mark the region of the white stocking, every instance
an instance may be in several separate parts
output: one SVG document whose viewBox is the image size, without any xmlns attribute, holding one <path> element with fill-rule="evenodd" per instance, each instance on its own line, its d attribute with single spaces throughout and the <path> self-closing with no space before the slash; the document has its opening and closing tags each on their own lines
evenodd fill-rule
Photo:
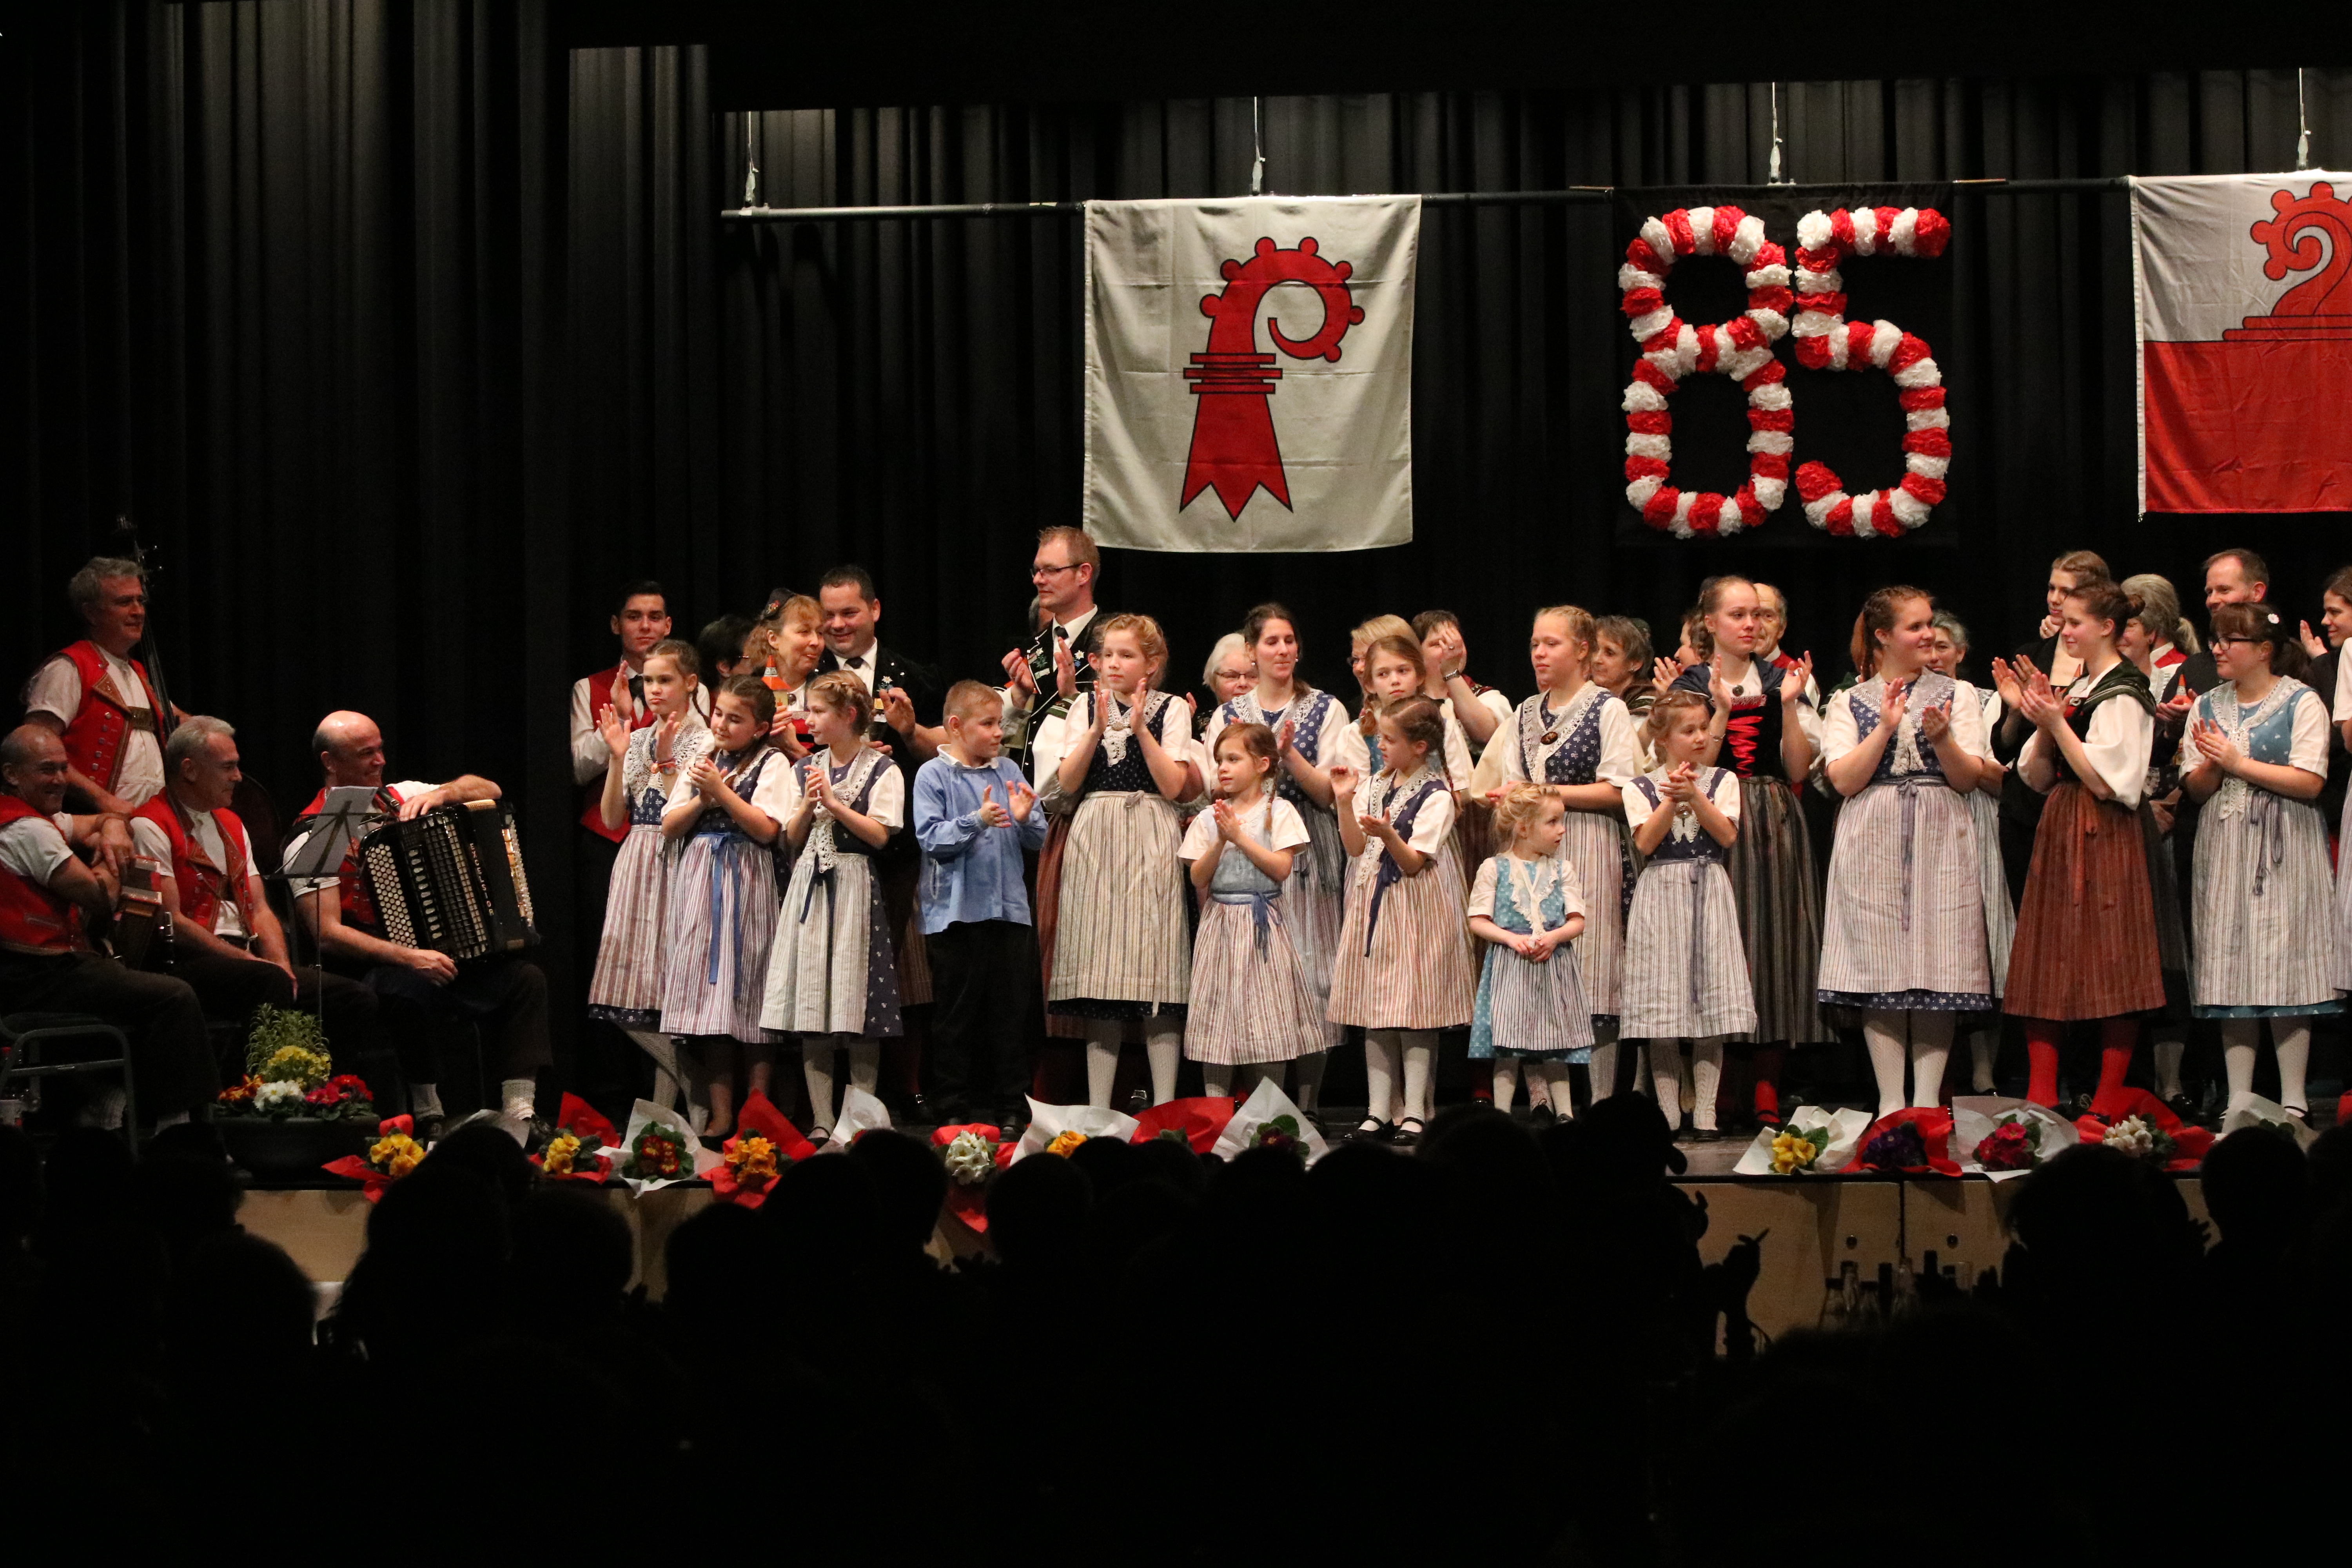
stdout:
<svg viewBox="0 0 2352 1568">
<path fill-rule="evenodd" d="M 2227 1112 L 2235 1112 L 2252 1099 L 2252 1081 L 2261 1025 L 2257 1018 L 2225 1018 L 2219 1022 L 2223 1042 L 2224 1064 L 2228 1089 Z"/>
<path fill-rule="evenodd" d="M 1089 1018 L 1084 1021 L 1086 1035 L 1085 1050 L 1089 1106 L 1097 1108 L 1108 1108 L 1118 1067 L 1122 1030 L 1119 1020 Z"/>
<path fill-rule="evenodd" d="M 1235 1068 L 1229 1064 L 1202 1063 L 1204 1094 L 1211 1098 L 1231 1098 L 1235 1073 Z"/>
<path fill-rule="evenodd" d="M 1954 1025 L 1954 1014 L 1939 1011 L 1913 1011 L 1910 1016 L 1913 1087 L 1912 1105 L 1916 1107 L 1934 1107 L 1939 1103 Z"/>
<path fill-rule="evenodd" d="M 1995 1065 L 2000 1036 L 1996 1028 L 1976 1030 L 1969 1037 L 1971 1062 L 1971 1085 L 1975 1092 L 1981 1095 L 1993 1094 L 1996 1089 Z M 2161 1059 L 2161 1046 L 2158 1049 Z"/>
<path fill-rule="evenodd" d="M 1681 1041 L 1673 1039 L 1658 1039 L 1648 1042 L 1647 1051 L 1654 1095 L 1670 1127 L 1679 1127 L 1681 1114 L 1680 1095 L 1684 1069 Z"/>
<path fill-rule="evenodd" d="M 1591 1050 L 1589 1068 L 1590 1096 L 1591 1102 L 1596 1103 L 1608 1098 L 1613 1091 L 1621 1046 L 1615 1041 L 1597 1042 Z M 1637 1072 L 1634 1079 L 1637 1083 L 1641 1080 Z"/>
<path fill-rule="evenodd" d="M 1398 1030 L 1366 1030 L 1365 1043 L 1368 1096 L 1367 1119 L 1390 1123 L 1399 1119 L 1395 1088 L 1402 1074 L 1402 1043 Z"/>
<path fill-rule="evenodd" d="M 1406 1104 L 1404 1116 L 1426 1121 L 1433 1115 L 1433 1069 L 1437 1037 L 1435 1030 L 1400 1030 L 1402 1044 L 1404 1096 Z"/>
<path fill-rule="evenodd" d="M 1181 1022 L 1155 1016 L 1147 1025 L 1146 1044 L 1151 1083 L 1152 1104 L 1162 1104 L 1175 1098 L 1178 1072 L 1181 1056 L 1182 1032 Z"/>
<path fill-rule="evenodd" d="M 811 1110 L 811 1132 L 831 1130 L 836 1120 L 835 1102 L 835 1041 L 833 1036 L 814 1034 L 803 1037 L 802 1051 L 804 1079 Z"/>
<path fill-rule="evenodd" d="M 1517 1058 L 1497 1055 L 1492 1061 L 1492 1083 L 1493 1103 L 1497 1110 L 1508 1113 L 1512 1106 L 1518 1081 L 1518 1062 Z M 1534 1082 L 1531 1076 L 1530 1099 L 1532 1105 Z"/>
<path fill-rule="evenodd" d="M 1692 1068 L 1696 1101 L 1694 1112 L 1695 1124 L 1699 1130 L 1717 1130 L 1717 1101 L 1724 1048 L 1724 1036 L 1704 1037 L 1693 1042 Z"/>
<path fill-rule="evenodd" d="M 2310 1029 L 2307 1024 L 2287 1018 L 2273 1018 L 2272 1024 L 2281 1084 L 2281 1102 L 2284 1109 L 2303 1115 L 2307 1112 L 2305 1082 L 2310 1046 Z"/>
<path fill-rule="evenodd" d="M 650 1058 L 655 1067 L 652 1102 L 665 1110 L 672 1109 L 679 1103 L 682 1083 L 688 1075 L 680 1068 L 676 1044 L 671 1037 L 657 1031 L 634 1028 L 624 1031 L 629 1039 Z"/>
<path fill-rule="evenodd" d="M 2152 1041 L 2152 1058 L 2157 1083 L 2155 1091 L 2158 1099 L 2168 1101 L 2184 1094 L 2180 1073 L 2185 1054 L 2186 1041 L 2179 1039 L 2158 1038 Z"/>
<path fill-rule="evenodd" d="M 1864 1014 L 1863 1032 L 1877 1089 L 1876 1117 L 1885 1118 L 1905 1106 L 1905 1036 L 1903 1013 L 1875 1008 Z"/>
<path fill-rule="evenodd" d="M 842 1040 L 846 1047 L 849 1058 L 851 1085 L 857 1090 L 871 1096 L 877 1090 L 881 1044 L 879 1040 L 859 1037 L 843 1036 Z"/>
<path fill-rule="evenodd" d="M 1560 1121 L 1571 1120 L 1574 1114 L 1571 1079 L 1568 1064 L 1556 1059 L 1544 1061 L 1539 1068 L 1547 1095 L 1547 1100 L 1554 1117 Z"/>
</svg>

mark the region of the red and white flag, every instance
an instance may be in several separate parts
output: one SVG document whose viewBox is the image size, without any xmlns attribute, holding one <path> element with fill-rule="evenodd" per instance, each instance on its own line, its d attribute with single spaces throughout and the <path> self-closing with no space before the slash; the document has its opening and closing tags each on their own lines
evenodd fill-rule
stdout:
<svg viewBox="0 0 2352 1568">
<path fill-rule="evenodd" d="M 2140 502 L 2144 512 L 2352 510 L 2352 174 L 2308 173 L 2132 180 L 2139 369 Z"/>
<path fill-rule="evenodd" d="M 1267 197 L 1220 201 L 1089 202 L 1087 212 L 1085 527 L 1103 545 L 1153 551 L 1341 551 L 1405 543 L 1412 538 L 1411 390 L 1413 296 L 1420 198 L 1412 196 Z"/>
</svg>

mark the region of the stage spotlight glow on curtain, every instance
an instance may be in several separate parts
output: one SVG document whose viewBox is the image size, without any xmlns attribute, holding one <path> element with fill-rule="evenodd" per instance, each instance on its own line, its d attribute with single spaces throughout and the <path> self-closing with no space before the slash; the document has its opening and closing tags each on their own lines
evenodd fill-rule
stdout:
<svg viewBox="0 0 2352 1568">
<path fill-rule="evenodd" d="M 1402 544 L 1412 539 L 1411 395 L 1413 289 L 1421 203 L 1415 196 L 1088 203 L 1087 216 L 1085 523 L 1100 544 L 1159 552 L 1326 552 Z"/>
<path fill-rule="evenodd" d="M 2134 265 L 2137 296 L 2141 510 L 2164 512 L 2283 512 L 2352 510 L 2352 174 L 2306 173 L 2139 179 L 2132 181 Z"/>
</svg>

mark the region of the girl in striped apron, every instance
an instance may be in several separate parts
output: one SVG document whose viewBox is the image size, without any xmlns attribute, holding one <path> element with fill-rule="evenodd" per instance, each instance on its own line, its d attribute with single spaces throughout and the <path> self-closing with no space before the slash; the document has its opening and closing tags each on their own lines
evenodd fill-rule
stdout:
<svg viewBox="0 0 2352 1568">
<path fill-rule="evenodd" d="M 1922 590 L 1898 585 L 1871 594 L 1855 623 L 1851 652 L 1863 682 L 1835 696 L 1823 718 L 1822 742 L 1827 779 L 1844 799 L 1830 868 L 1818 1000 L 1858 1013 L 1877 1087 L 1880 1118 L 1904 1108 L 1906 1039 L 1912 1079 L 1909 1105 L 1931 1107 L 1938 1103 L 1956 1014 L 1989 1011 L 1993 1005 L 1975 827 L 1967 801 L 1977 781 L 1975 753 L 1983 748 L 1979 709 L 1949 677 L 1927 668 L 1935 634 L 1932 605 Z"/>
<path fill-rule="evenodd" d="M 1221 731 L 1215 752 L 1213 807 L 1194 816 L 1179 853 L 1202 901 L 1193 946 L 1185 1050 L 1202 1068 L 1206 1093 L 1221 1098 L 1234 1093 L 1236 1068 L 1242 1068 L 1245 1096 L 1259 1077 L 1280 1077 L 1282 1064 L 1323 1048 L 1323 1007 L 1307 984 L 1284 908 L 1284 889 L 1296 856 L 1310 840 L 1297 811 L 1273 789 L 1276 737 L 1262 724 L 1234 724 Z"/>
<path fill-rule="evenodd" d="M 2083 669 L 2061 697 L 2028 658 L 1993 665 L 2003 698 L 2034 731 L 2019 757 L 2017 772 L 2028 786 L 2046 795 L 2036 835 L 2013 946 L 2003 1011 L 2022 1020 L 2032 1067 L 2027 1098 L 2049 1107 L 2057 1103 L 2059 1046 L 2067 1022 L 2101 1020 L 2102 1060 L 2095 1109 L 2122 1089 L 2138 1032 L 2139 1017 L 2164 1006 L 2152 887 L 2137 815 L 2154 733 L 2154 701 L 2146 679 L 2116 647 L 2116 630 L 2130 613 L 2129 600 L 2112 584 L 2094 578 L 2067 592 L 2062 599 L 2059 645 Z"/>
<path fill-rule="evenodd" d="M 1728 867 L 1759 1020 L 1753 1032 L 1753 1115 L 1759 1124 L 1780 1124 L 1779 1087 L 1789 1047 L 1831 1041 L 1820 1015 L 1817 997 L 1821 934 L 1820 897 L 1810 839 L 1796 792 L 1810 772 L 1813 752 L 1801 710 L 1803 688 L 1811 677 L 1810 656 L 1787 668 L 1758 658 L 1759 598 L 1748 580 L 1726 575 L 1707 583 L 1689 633 L 1705 662 L 1685 668 L 1673 686 L 1711 700 L 1720 729 L 1704 762 L 1727 767 L 1738 776 L 1744 827 L 1730 852 Z"/>
<path fill-rule="evenodd" d="M 1654 1092 L 1670 1122 L 1678 1121 L 1684 1039 L 1690 1040 L 1696 1101 L 1690 1136 L 1704 1142 L 1717 1139 L 1717 1099 L 1725 1036 L 1754 1029 L 1757 1016 L 1727 864 L 1739 833 L 1744 799 L 1734 774 L 1702 761 L 1713 743 L 1709 700 L 1697 693 L 1675 687 L 1657 698 L 1649 721 L 1663 766 L 1629 781 L 1621 793 L 1635 850 L 1646 858 L 1627 918 L 1624 974 L 1621 994 L 1621 1029 L 1624 1037 L 1647 1040 Z"/>
<path fill-rule="evenodd" d="M 2326 703 L 2289 672 L 2304 668 L 2305 652 L 2281 615 L 2258 604 L 2221 605 L 2212 615 L 2212 649 L 2221 685 L 2198 698 L 2182 757 L 2187 792 L 2203 805 L 2193 851 L 2193 1016 L 2219 1020 L 2231 1111 L 2250 1100 L 2262 1019 L 2269 1019 L 2277 1057 L 2283 1106 L 2298 1120 L 2306 1114 L 2305 1086 L 2311 1017 L 2342 1011 L 2332 975 L 2333 946 L 2310 940 L 2332 925 L 2326 826 L 2314 802 L 2325 782 L 2329 738 Z"/>
<path fill-rule="evenodd" d="M 1181 840 L 1176 803 L 1184 794 L 1191 740 L 1188 707 L 1150 685 L 1165 662 L 1166 646 L 1158 624 L 1148 616 L 1120 614 L 1104 621 L 1094 663 L 1098 683 L 1071 710 L 1082 721 L 1053 777 L 1053 789 L 1078 801 L 1063 861 L 1048 1011 L 1085 1019 L 1089 1105 L 1108 1107 L 1125 1020 L 1140 1019 L 1145 1035 L 1155 1105 L 1173 1098 L 1191 979 L 1187 908 L 1176 852 Z"/>
<path fill-rule="evenodd" d="M 1979 718 L 1980 744 L 1974 748 L 1978 781 L 1965 796 L 1977 842 L 1979 898 L 1984 912 L 1992 1001 L 1986 1013 L 1976 1015 L 1960 1026 L 1969 1028 L 1972 1088 L 1978 1095 L 1996 1092 L 1995 1066 L 1999 1043 L 1999 999 L 2005 989 L 2015 918 L 2000 852 L 1999 803 L 2007 769 L 1994 756 L 1992 738 L 2002 714 L 2001 698 L 1990 689 L 1979 689 L 1958 677 L 1969 647 L 1968 628 L 1949 613 L 1937 612 L 1932 622 L 1936 635 L 1929 668 L 1955 679 L 1954 708 L 1971 704 Z"/>
<path fill-rule="evenodd" d="M 633 731 L 608 705 L 599 715 L 600 733 L 613 754 L 599 807 L 607 826 L 628 826 L 615 860 L 588 1002 L 588 1016 L 614 1024 L 655 1062 L 654 1101 L 667 1108 L 676 1104 L 684 1078 L 674 1040 L 659 1030 L 669 884 L 677 852 L 660 831 L 663 815 L 687 770 L 708 752 L 711 739 L 694 706 L 698 657 L 690 644 L 665 639 L 647 654 L 642 673 L 646 701 L 656 721 Z"/>
<path fill-rule="evenodd" d="M 790 768 L 784 833 L 795 857 L 766 978 L 762 1028 L 772 1039 L 798 1036 L 811 1109 L 813 1143 L 828 1142 L 835 1119 L 835 1087 L 838 1055 L 847 1052 L 852 1086 L 870 1095 L 876 1088 L 882 1041 L 904 1033 L 887 907 L 873 858 L 907 822 L 905 778 L 890 759 L 866 742 L 874 705 L 859 677 L 836 669 L 808 681 L 805 710 L 814 750 Z"/>
<path fill-rule="evenodd" d="M 1473 1060 L 1492 1060 L 1494 1105 L 1507 1113 L 1511 1106 L 1521 1058 L 1527 1058 L 1532 1086 L 1538 1074 L 1555 1120 L 1573 1115 L 1568 1068 L 1590 1061 L 1593 1038 L 1592 1021 L 1580 980 L 1581 934 L 1589 928 L 1575 862 L 1562 853 L 1565 809 L 1557 795 L 1538 784 L 1517 784 L 1503 791 L 1495 807 L 1496 828 L 1508 839 L 1508 849 L 1482 863 L 1467 905 L 1470 932 L 1488 943 L 1474 1008 L 1468 1054 Z"/>
<path fill-rule="evenodd" d="M 1375 712 L 1398 698 L 1425 693 L 1425 656 L 1420 643 L 1407 635 L 1388 634 L 1375 638 L 1366 651 L 1365 661 L 1371 692 L 1358 727 L 1367 750 L 1369 772 L 1379 773 L 1383 765 Z M 1440 701 L 1445 733 L 1438 757 L 1449 788 L 1458 793 L 1468 788 L 1473 763 L 1465 734 L 1450 707 Z"/>
<path fill-rule="evenodd" d="M 748 1060 L 750 1090 L 767 1093 L 773 1056 L 760 1026 L 770 948 L 778 905 L 772 847 L 788 810 L 789 764 L 765 741 L 773 714 L 773 695 L 757 676 L 730 677 L 715 693 L 709 725 L 712 751 L 688 770 L 686 789 L 663 813 L 662 832 L 666 840 L 684 840 L 669 886 L 669 944 L 665 964 L 659 1028 L 667 1035 L 691 1037 L 709 1083 L 706 1136 L 722 1138 L 733 1130 L 734 1073 L 739 1042 Z"/>
<path fill-rule="evenodd" d="M 1294 859 L 1285 884 L 1283 907 L 1309 984 L 1321 1008 L 1328 1008 L 1343 907 L 1345 858 L 1328 769 L 1343 765 L 1365 776 L 1365 747 L 1341 702 L 1297 680 L 1300 645 L 1290 613 L 1271 602 L 1252 609 L 1243 629 L 1257 672 L 1255 689 L 1220 706 L 1202 739 L 1213 753 L 1223 728 L 1240 721 L 1264 724 L 1276 734 L 1278 760 L 1276 792 L 1298 812 L 1311 841 Z M 1323 1048 L 1298 1058 L 1296 1098 L 1300 1109 L 1311 1115 L 1317 1107 L 1328 1052 L 1341 1037 L 1338 1026 L 1326 1024 Z"/>
<path fill-rule="evenodd" d="M 1465 919 L 1465 879 L 1453 845 L 1454 797 L 1434 761 L 1444 738 L 1443 712 L 1425 697 L 1412 696 L 1388 703 L 1377 721 L 1386 767 L 1358 793 L 1357 775 L 1346 764 L 1330 770 L 1342 840 L 1353 859 L 1328 1015 L 1329 1022 L 1365 1027 L 1369 1111 L 1354 1135 L 1416 1144 L 1432 1112 L 1432 1075 L 1438 1031 L 1468 1024 L 1473 1011 L 1474 974 Z"/>
<path fill-rule="evenodd" d="M 1536 613 L 1528 652 L 1539 690 L 1521 704 L 1489 743 L 1501 748 L 1501 774 L 1507 783 L 1530 782 L 1545 785 L 1566 807 L 1560 853 L 1571 863 L 1587 905 L 1584 932 L 1576 944 L 1580 974 L 1595 1042 L 1590 1075 L 1591 1098 L 1603 1099 L 1615 1089 L 1624 915 L 1633 887 L 1632 858 L 1623 822 L 1622 788 L 1642 772 L 1634 721 L 1622 700 L 1588 678 L 1598 630 L 1592 616 L 1578 606 L 1562 605 Z"/>
</svg>

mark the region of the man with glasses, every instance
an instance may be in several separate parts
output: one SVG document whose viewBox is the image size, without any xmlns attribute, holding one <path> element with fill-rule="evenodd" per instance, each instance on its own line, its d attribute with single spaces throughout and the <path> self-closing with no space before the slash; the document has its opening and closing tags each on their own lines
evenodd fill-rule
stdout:
<svg viewBox="0 0 2352 1568">
<path fill-rule="evenodd" d="M 1066 713 L 1076 695 L 1095 684 L 1092 658 L 1100 644 L 1095 590 L 1100 558 L 1094 542 L 1079 528 L 1057 525 L 1040 531 L 1031 575 L 1044 624 L 1024 647 L 1007 652 L 1002 663 L 1007 678 L 1003 722 L 1008 737 L 1017 736 L 1030 755 L 1032 782 L 1037 788 L 1061 760 L 1058 748 L 1049 745 L 1050 756 L 1039 752 L 1039 731 L 1047 721 Z"/>
</svg>

